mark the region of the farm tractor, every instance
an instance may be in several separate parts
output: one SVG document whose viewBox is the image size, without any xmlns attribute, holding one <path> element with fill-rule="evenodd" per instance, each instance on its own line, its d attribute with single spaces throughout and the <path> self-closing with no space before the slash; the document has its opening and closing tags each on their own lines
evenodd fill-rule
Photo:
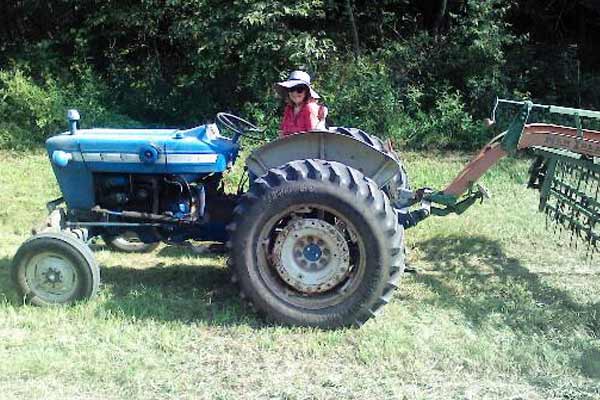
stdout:
<svg viewBox="0 0 600 400">
<path fill-rule="evenodd" d="M 160 242 L 210 241 L 225 244 L 229 249 L 232 281 L 240 286 L 241 294 L 261 314 L 279 323 L 327 328 L 364 324 L 389 302 L 405 268 L 404 232 L 430 215 L 460 214 L 488 194 L 475 181 L 501 158 L 526 149 L 535 155 L 529 185 L 541 191 L 540 207 L 549 220 L 571 231 L 574 238 L 585 241 L 591 252 L 597 252 L 600 239 L 600 132 L 581 128 L 581 118 L 600 118 L 599 112 L 499 99 L 493 109 L 492 122 L 499 102 L 521 106 L 508 129 L 488 144 L 444 190 L 410 189 L 403 163 L 388 143 L 355 128 L 330 128 L 282 138 L 266 143 L 249 154 L 237 193 L 226 193 L 222 178 L 237 160 L 243 137 L 261 138 L 264 130 L 233 114 L 218 113 L 215 122 L 190 129 L 80 129 L 78 111 L 68 111 L 69 130 L 48 139 L 45 146 L 63 197 L 48 203 L 49 217 L 18 249 L 12 265 L 12 277 L 23 300 L 38 306 L 69 304 L 95 296 L 99 288 L 100 270 L 87 243 L 99 235 L 113 247 L 126 251 L 147 251 Z M 575 127 L 527 123 L 533 109 L 575 117 Z"/>
</svg>

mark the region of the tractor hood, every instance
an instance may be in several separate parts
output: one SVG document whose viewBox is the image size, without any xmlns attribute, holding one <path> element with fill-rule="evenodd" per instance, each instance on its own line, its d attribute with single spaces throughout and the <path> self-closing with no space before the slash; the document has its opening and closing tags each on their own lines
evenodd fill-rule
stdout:
<svg viewBox="0 0 600 400">
<path fill-rule="evenodd" d="M 139 174 L 181 174 L 193 179 L 201 175 L 224 171 L 234 162 L 239 146 L 227 138 L 220 136 L 217 126 L 213 124 L 199 126 L 188 130 L 164 129 L 77 129 L 75 124 L 71 124 L 70 131 L 49 138 L 45 143 L 53 169 L 64 198 L 70 208 L 88 209 L 95 205 L 93 177 L 98 173 Z"/>
<path fill-rule="evenodd" d="M 104 172 L 159 173 L 198 173 L 223 172 L 236 155 L 238 147 L 230 139 L 220 136 L 218 128 L 212 123 L 187 130 L 169 129 L 108 129 L 100 128 L 76 130 L 55 136 L 47 140 L 46 147 L 54 165 L 66 167 L 69 160 L 84 162 L 92 171 Z"/>
</svg>

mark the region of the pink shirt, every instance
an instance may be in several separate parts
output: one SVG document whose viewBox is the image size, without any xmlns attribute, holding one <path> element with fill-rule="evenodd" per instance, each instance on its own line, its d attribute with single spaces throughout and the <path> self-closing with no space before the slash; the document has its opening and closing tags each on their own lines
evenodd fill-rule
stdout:
<svg viewBox="0 0 600 400">
<path fill-rule="evenodd" d="M 283 133 L 283 136 L 287 136 L 296 133 L 309 131 L 315 129 L 318 122 L 321 107 L 314 101 L 310 101 L 302 105 L 302 106 L 298 112 L 294 115 L 294 107 L 289 104 L 285 106 L 284 113 L 280 128 Z"/>
</svg>

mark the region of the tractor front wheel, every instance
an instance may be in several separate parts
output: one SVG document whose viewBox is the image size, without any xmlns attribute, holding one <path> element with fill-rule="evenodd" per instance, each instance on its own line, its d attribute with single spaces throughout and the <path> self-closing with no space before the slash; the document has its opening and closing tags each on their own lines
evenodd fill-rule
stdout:
<svg viewBox="0 0 600 400">
<path fill-rule="evenodd" d="M 48 232 L 33 236 L 24 242 L 18 250 L 13 260 L 12 271 L 12 277 L 20 296 L 29 303 L 40 306 L 71 304 L 79 300 L 83 300 L 93 297 L 98 289 L 100 278 L 99 269 L 88 246 L 75 237 L 63 232 Z"/>
<path fill-rule="evenodd" d="M 403 231 L 386 195 L 371 181 L 358 171 L 339 163 L 319 160 L 293 161 L 270 171 L 253 182 L 249 191 L 235 211 L 231 242 L 234 274 L 239 281 L 242 291 L 260 312 L 277 321 L 288 324 L 329 328 L 352 325 L 361 325 L 390 300 L 404 266 L 403 253 Z"/>
</svg>

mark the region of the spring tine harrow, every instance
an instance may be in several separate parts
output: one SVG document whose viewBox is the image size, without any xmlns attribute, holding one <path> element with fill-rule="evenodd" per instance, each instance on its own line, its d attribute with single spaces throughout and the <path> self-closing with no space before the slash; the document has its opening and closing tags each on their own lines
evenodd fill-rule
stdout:
<svg viewBox="0 0 600 400">
<path fill-rule="evenodd" d="M 577 158 L 562 154 L 541 150 L 536 150 L 538 157 L 533 166 L 543 164 L 542 168 L 532 168 L 532 173 L 538 175 L 531 177 L 530 182 L 536 182 L 543 179 L 543 183 L 540 188 L 541 192 L 540 208 L 546 215 L 547 226 L 554 225 L 553 232 L 558 234 L 561 239 L 564 231 L 568 231 L 568 241 L 570 245 L 577 248 L 580 243 L 586 243 L 586 251 L 590 257 L 596 253 L 600 252 L 600 165 L 594 162 L 593 158 Z"/>
</svg>

